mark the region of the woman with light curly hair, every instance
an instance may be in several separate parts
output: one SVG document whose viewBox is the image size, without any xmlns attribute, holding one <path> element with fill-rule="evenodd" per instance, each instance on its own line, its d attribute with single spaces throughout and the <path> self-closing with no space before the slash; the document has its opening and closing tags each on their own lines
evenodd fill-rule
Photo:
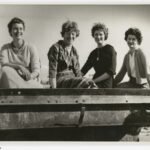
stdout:
<svg viewBox="0 0 150 150">
<path fill-rule="evenodd" d="M 116 52 L 114 48 L 114 47 L 109 44 L 106 43 L 106 41 L 108 37 L 108 29 L 105 24 L 100 23 L 96 23 L 92 28 L 91 33 L 92 31 L 92 36 L 94 39 L 97 45 L 97 46 L 90 54 L 86 62 L 81 70 L 84 76 L 91 68 L 94 68 L 95 72 L 95 73 L 93 77 L 94 82 L 96 83 L 99 88 L 112 88 L 113 82 L 113 77 L 115 73 L 116 67 Z"/>
<path fill-rule="evenodd" d="M 150 84 L 150 72 L 148 66 L 148 62 L 145 55 L 143 51 L 140 47 L 140 45 L 142 41 L 142 35 L 141 31 L 137 28 L 129 28 L 125 33 L 125 41 L 126 41 L 129 48 L 129 50 L 125 56 L 124 59 L 122 66 L 119 72 L 115 78 L 115 86 L 119 88 L 148 88 Z M 129 81 L 127 82 L 120 83 L 124 77 L 127 72 L 129 79 Z"/>
<path fill-rule="evenodd" d="M 95 83 L 91 80 L 87 78 L 83 78 L 80 69 L 79 58 L 78 53 L 76 49 L 73 45 L 73 44 L 75 40 L 79 35 L 80 32 L 79 31 L 77 23 L 73 21 L 67 21 L 62 25 L 62 29 L 61 34 L 63 39 L 61 40 L 60 40 L 51 46 L 48 53 L 49 65 L 49 78 L 50 84 L 52 88 L 92 88 L 96 87 Z"/>
</svg>

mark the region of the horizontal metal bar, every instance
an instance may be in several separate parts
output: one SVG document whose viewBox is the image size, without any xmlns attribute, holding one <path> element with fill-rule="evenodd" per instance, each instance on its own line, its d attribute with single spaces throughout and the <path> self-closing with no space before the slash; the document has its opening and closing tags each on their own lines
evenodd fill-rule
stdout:
<svg viewBox="0 0 150 150">
<path fill-rule="evenodd" d="M 145 95 L 150 96 L 150 90 L 148 89 L 119 89 L 116 88 L 112 89 L 0 89 L 0 96 L 17 95 L 27 95 L 31 96 L 46 95 Z"/>
<path fill-rule="evenodd" d="M 0 106 L 7 105 L 46 105 L 80 105 L 78 104 L 87 105 L 98 105 L 107 104 L 111 105 L 116 104 L 132 104 L 130 105 L 139 104 L 150 104 L 150 96 L 139 96 L 127 95 L 123 96 L 105 95 L 80 95 L 82 96 L 76 95 L 67 95 L 61 96 L 63 95 L 59 95 L 57 96 L 0 96 Z"/>
</svg>

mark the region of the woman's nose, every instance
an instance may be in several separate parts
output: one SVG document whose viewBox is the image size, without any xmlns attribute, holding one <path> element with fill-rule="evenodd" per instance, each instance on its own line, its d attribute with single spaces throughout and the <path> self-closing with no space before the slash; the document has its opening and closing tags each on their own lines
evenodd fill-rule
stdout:
<svg viewBox="0 0 150 150">
<path fill-rule="evenodd" d="M 134 40 L 129 40 L 129 43 L 132 43 L 133 41 Z"/>
</svg>

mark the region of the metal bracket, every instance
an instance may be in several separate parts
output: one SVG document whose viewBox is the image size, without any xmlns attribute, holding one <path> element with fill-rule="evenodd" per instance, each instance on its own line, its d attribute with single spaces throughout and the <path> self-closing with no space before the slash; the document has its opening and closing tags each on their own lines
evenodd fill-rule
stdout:
<svg viewBox="0 0 150 150">
<path fill-rule="evenodd" d="M 81 127 L 82 125 L 83 120 L 85 112 L 85 107 L 81 107 L 81 111 L 79 121 L 78 123 L 78 127 Z"/>
</svg>

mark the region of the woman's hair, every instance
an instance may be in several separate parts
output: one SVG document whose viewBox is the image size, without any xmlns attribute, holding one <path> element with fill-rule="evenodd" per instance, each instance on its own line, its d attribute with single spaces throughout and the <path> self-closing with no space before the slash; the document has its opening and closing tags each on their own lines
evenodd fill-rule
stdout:
<svg viewBox="0 0 150 150">
<path fill-rule="evenodd" d="M 108 36 L 108 29 L 105 24 L 101 23 L 95 23 L 91 30 L 92 35 L 94 38 L 94 35 L 95 31 L 100 30 L 102 30 L 103 31 L 105 36 L 105 40 L 107 40 Z"/>
<path fill-rule="evenodd" d="M 19 18 L 16 17 L 12 19 L 11 20 L 8 24 L 9 35 L 10 34 L 11 36 L 11 32 L 13 24 L 17 23 L 22 24 L 24 29 L 25 29 L 25 25 L 24 21 Z"/>
<path fill-rule="evenodd" d="M 80 31 L 79 31 L 77 23 L 73 21 L 68 21 L 64 23 L 63 22 L 61 34 L 63 38 L 65 32 L 69 32 L 72 31 L 76 32 L 76 36 L 78 37 L 80 33 Z"/>
<path fill-rule="evenodd" d="M 143 38 L 142 35 L 141 31 L 137 28 L 129 28 L 125 33 L 125 38 L 124 38 L 127 42 L 128 35 L 134 35 L 137 39 L 139 46 L 141 43 Z"/>
</svg>

